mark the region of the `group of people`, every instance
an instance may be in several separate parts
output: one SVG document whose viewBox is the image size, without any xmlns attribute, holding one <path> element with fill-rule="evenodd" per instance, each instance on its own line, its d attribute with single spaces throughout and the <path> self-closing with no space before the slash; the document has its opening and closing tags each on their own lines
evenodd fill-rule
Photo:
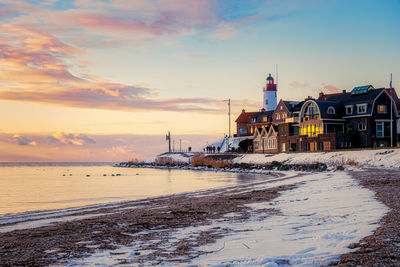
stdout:
<svg viewBox="0 0 400 267">
<path fill-rule="evenodd" d="M 221 149 L 220 146 L 214 147 L 216 146 L 206 146 L 203 150 L 204 152 L 211 153 L 215 153 L 217 151 L 219 154 Z"/>
</svg>

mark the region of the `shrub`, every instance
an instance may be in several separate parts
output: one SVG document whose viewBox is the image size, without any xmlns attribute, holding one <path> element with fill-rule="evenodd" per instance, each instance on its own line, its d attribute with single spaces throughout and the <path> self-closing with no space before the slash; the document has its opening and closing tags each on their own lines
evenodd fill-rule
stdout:
<svg viewBox="0 0 400 267">
<path fill-rule="evenodd" d="M 230 160 L 215 159 L 209 158 L 205 156 L 201 153 L 196 153 L 192 158 L 190 162 L 191 165 L 196 167 L 199 166 L 206 166 L 209 168 L 220 168 L 231 167 L 232 165 L 232 161 Z"/>
</svg>

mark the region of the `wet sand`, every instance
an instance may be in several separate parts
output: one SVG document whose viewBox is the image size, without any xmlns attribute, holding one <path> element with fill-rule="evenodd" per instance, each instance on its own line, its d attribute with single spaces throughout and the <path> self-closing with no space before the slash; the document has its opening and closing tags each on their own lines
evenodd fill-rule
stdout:
<svg viewBox="0 0 400 267">
<path fill-rule="evenodd" d="M 206 225 L 209 219 L 218 219 L 229 213 L 234 212 L 240 215 L 228 219 L 245 223 L 249 216 L 250 209 L 243 204 L 269 201 L 277 197 L 284 190 L 293 189 L 297 185 L 280 186 L 268 189 L 256 190 L 252 184 L 204 191 L 156 198 L 145 201 L 135 201 L 122 203 L 121 205 L 110 208 L 105 207 L 94 212 L 101 216 L 86 219 L 54 224 L 38 228 L 19 230 L 0 234 L 0 262 L 2 266 L 44 266 L 52 264 L 66 264 L 72 258 L 78 258 L 88 256 L 98 249 L 115 249 L 121 246 L 129 246 L 136 241 L 140 241 L 142 245 L 135 252 L 136 256 L 131 259 L 122 259 L 118 264 L 139 264 L 152 265 L 160 263 L 188 262 L 193 258 L 203 254 L 210 253 L 210 251 L 198 251 L 197 247 L 213 242 L 217 239 L 229 233 L 229 229 L 214 228 L 200 233 L 198 236 L 171 241 L 168 237 L 170 232 L 182 227 Z M 266 216 L 280 212 L 272 208 L 261 212 Z M 270 182 L 266 181 L 257 185 Z"/>
<path fill-rule="evenodd" d="M 362 171 L 350 171 L 351 176 L 360 182 L 361 185 L 377 193 L 376 198 L 390 208 L 390 211 L 381 219 L 379 228 L 375 231 L 373 235 L 363 238 L 360 242 L 350 245 L 350 248 L 358 248 L 357 251 L 343 255 L 340 260 L 336 265 L 343 266 L 400 266 L 400 170 L 370 169 Z"/>
<path fill-rule="evenodd" d="M 58 223 L 38 228 L 19 230 L 0 234 L 0 266 L 44 266 L 70 263 L 73 258 L 77 259 L 89 256 L 99 249 L 114 250 L 117 256 L 121 246 L 130 247 L 132 243 L 141 244 L 134 249 L 135 257 L 124 258 L 123 254 L 117 264 L 152 265 L 163 263 L 169 265 L 188 263 L 194 258 L 214 251 L 199 251 L 199 247 L 213 243 L 218 239 L 230 234 L 230 229 L 217 227 L 201 231 L 196 235 L 171 239 L 170 234 L 183 227 L 200 227 L 208 224 L 209 220 L 222 219 L 245 224 L 254 214 L 245 204 L 270 201 L 279 196 L 281 192 L 295 188 L 299 184 L 263 189 L 257 189 L 253 184 L 161 197 L 139 201 L 126 202 L 110 207 L 105 207 L 92 212 L 95 217 L 74 221 Z M 400 217 L 399 213 L 400 203 L 400 171 L 370 169 L 362 171 L 349 171 L 350 175 L 359 181 L 362 186 L 376 192 L 376 198 L 390 208 L 389 213 L 381 219 L 379 228 L 373 234 L 362 239 L 359 243 L 351 244 L 350 247 L 358 250 L 341 256 L 340 261 L 331 265 L 346 266 L 400 266 Z M 280 212 L 272 207 L 261 212 L 267 217 Z M 225 217 L 225 214 L 235 212 L 236 217 Z M 270 183 L 266 181 L 257 185 Z"/>
</svg>

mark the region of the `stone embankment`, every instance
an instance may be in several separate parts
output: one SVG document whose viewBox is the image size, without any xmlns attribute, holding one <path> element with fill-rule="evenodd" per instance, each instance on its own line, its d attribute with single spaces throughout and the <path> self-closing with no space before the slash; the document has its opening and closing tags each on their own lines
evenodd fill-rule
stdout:
<svg viewBox="0 0 400 267">
<path fill-rule="evenodd" d="M 269 173 L 269 171 L 307 171 L 311 172 L 318 171 L 324 171 L 328 170 L 328 166 L 324 163 L 320 163 L 316 162 L 310 163 L 285 164 L 284 162 L 274 161 L 260 164 L 260 163 L 255 164 L 251 163 L 238 163 L 233 161 L 238 155 L 215 154 L 213 155 L 201 155 L 190 158 L 187 162 L 179 161 L 174 161 L 173 158 L 168 158 L 164 157 L 163 159 L 156 160 L 152 162 L 124 162 L 114 165 L 117 167 L 144 168 L 175 169 L 197 170 L 206 171 L 242 172 L 251 173 Z M 335 166 L 337 167 L 329 170 L 342 170 L 343 166 Z"/>
</svg>

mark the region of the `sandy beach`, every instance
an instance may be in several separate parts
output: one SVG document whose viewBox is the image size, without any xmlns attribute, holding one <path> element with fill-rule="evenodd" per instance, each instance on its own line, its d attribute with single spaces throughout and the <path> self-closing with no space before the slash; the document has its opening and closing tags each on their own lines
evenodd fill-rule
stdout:
<svg viewBox="0 0 400 267">
<path fill-rule="evenodd" d="M 276 172 L 263 182 L 175 195 L 136 201 L 125 202 L 109 207 L 105 206 L 87 213 L 77 214 L 88 217 L 83 219 L 55 223 L 36 228 L 17 230 L 0 234 L 0 261 L 2 266 L 90 265 L 91 264 L 141 266 L 164 265 L 203 265 L 208 262 L 205 258 L 229 250 L 223 239 L 230 236 L 253 231 L 251 227 L 255 221 L 261 223 L 274 216 L 280 217 L 283 211 L 272 203 L 283 194 L 303 188 L 320 176 L 333 175 L 328 172 L 314 175 L 297 172 L 286 173 Z M 378 226 L 371 226 L 377 231 L 358 242 L 348 244 L 352 252 L 343 255 L 337 260 L 330 260 L 329 264 L 341 266 L 396 266 L 400 263 L 399 209 L 400 171 L 362 170 L 346 172 L 361 183 L 361 185 L 374 191 L 378 199 L 391 209 L 380 221 Z M 278 258 L 273 261 L 278 265 L 296 265 L 301 262 L 296 259 Z M 251 245 L 241 240 L 242 246 L 241 250 L 251 252 Z M 179 234 L 180 229 L 197 229 L 193 232 Z M 316 216 L 312 214 L 301 214 L 304 219 Z M 341 223 L 349 224 L 340 215 Z M 335 175 L 342 176 L 345 172 L 335 172 Z M 307 198 L 295 200 L 301 204 Z M 216 221 L 221 222 L 220 226 L 212 224 Z M 329 262 L 322 260 L 314 265 Z M 230 225 L 241 226 L 238 230 Z M 333 226 L 341 227 L 334 222 Z M 257 209 L 250 208 L 259 205 Z M 325 221 L 330 218 L 321 218 Z"/>
</svg>

